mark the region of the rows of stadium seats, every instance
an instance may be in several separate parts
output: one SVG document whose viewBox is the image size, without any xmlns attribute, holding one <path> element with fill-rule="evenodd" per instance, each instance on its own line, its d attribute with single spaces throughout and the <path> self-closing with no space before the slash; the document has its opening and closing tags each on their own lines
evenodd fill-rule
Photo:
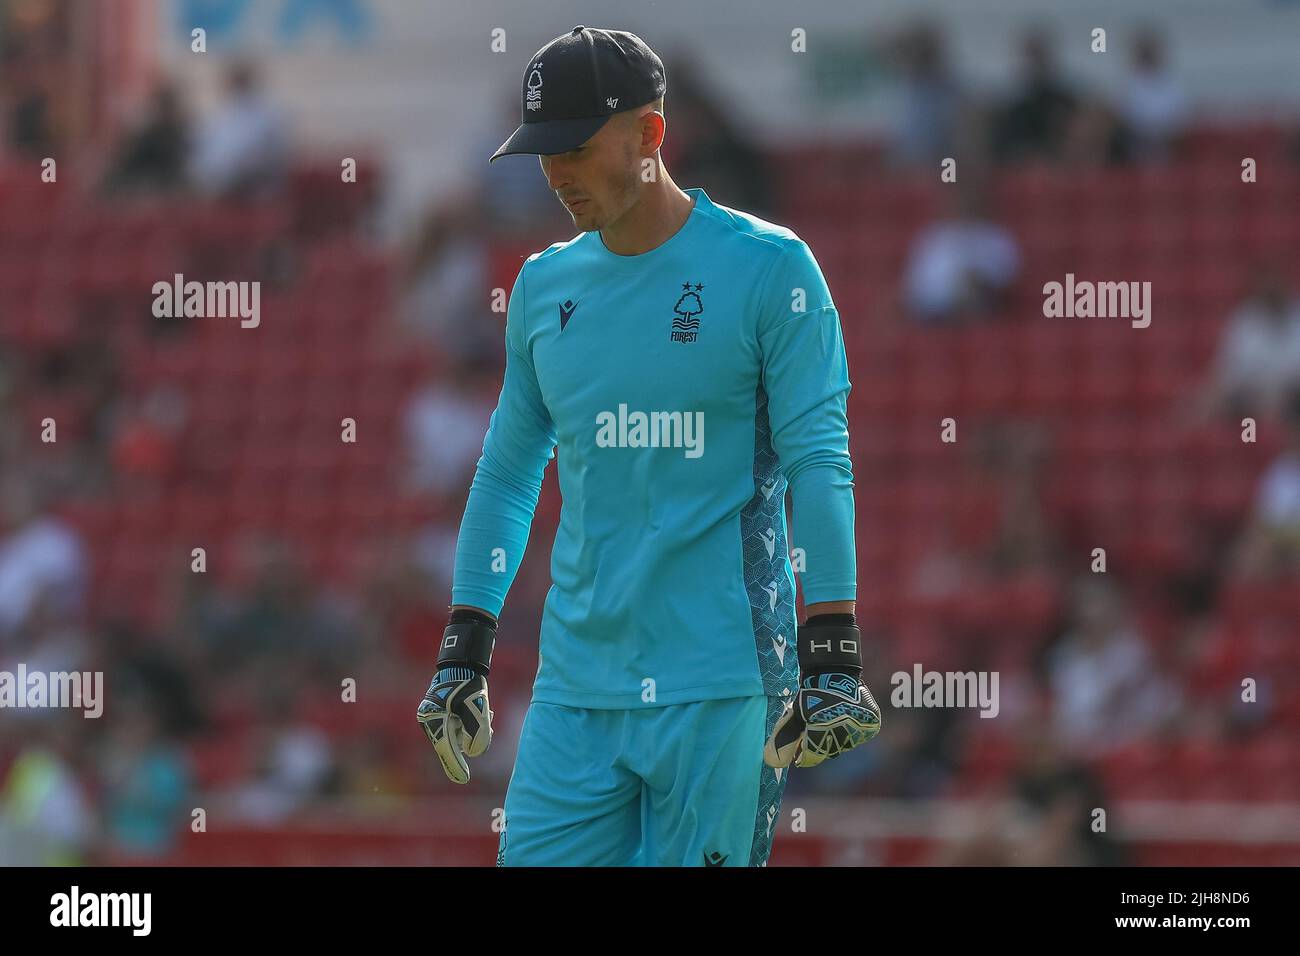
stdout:
<svg viewBox="0 0 1300 956">
<path fill-rule="evenodd" d="M 391 340 L 390 260 L 355 239 L 374 190 L 340 182 L 337 172 L 308 166 L 295 171 L 289 193 L 276 202 L 236 207 L 178 198 L 127 203 L 86 201 L 61 184 L 39 184 L 29 168 L 0 177 L 5 214 L 0 219 L 0 333 L 6 343 L 38 353 L 71 343 L 93 322 L 113 347 L 128 395 L 140 397 L 162 387 L 183 395 L 187 420 L 180 437 L 182 470 L 156 490 L 125 489 L 115 500 L 71 505 L 66 510 L 84 534 L 94 557 L 93 613 L 126 595 L 141 608 L 154 608 L 172 567 L 159 569 L 159 556 L 171 554 L 180 568 L 195 545 L 224 557 L 248 528 L 278 529 L 303 547 L 309 568 L 342 575 L 356 554 L 357 545 L 429 513 L 427 505 L 390 496 L 398 453 L 398 415 L 421 365 Z M 178 273 L 197 281 L 262 280 L 261 325 L 242 329 L 239 317 L 188 319 L 169 333 L 150 328 L 154 285 Z M 34 391 L 22 410 L 31 425 L 53 414 L 65 438 L 85 438 L 91 410 L 74 388 Z M 344 417 L 356 420 L 357 441 L 346 445 L 340 437 Z M 289 261 L 273 261 L 280 245 L 292 250 Z"/>
<path fill-rule="evenodd" d="M 1178 164 L 1105 169 L 1041 167 L 1022 170 L 1006 186 L 1008 193 L 1046 194 L 1058 204 L 1087 191 L 1103 201 L 1113 201 L 1128 209 L 1131 200 L 1162 197 L 1187 189 L 1187 180 L 1216 179 L 1218 170 L 1229 169 L 1239 180 L 1244 158 L 1253 158 L 1264 171 L 1285 165 L 1292 146 L 1287 130 L 1272 124 L 1201 127 L 1188 133 Z M 900 213 L 913 214 L 917 205 L 899 196 L 932 195 L 928 182 L 898 180 L 885 174 L 886 155 L 878 142 L 850 144 L 830 142 L 805 144 L 784 148 L 768 158 L 779 184 L 785 191 L 784 206 L 793 211 L 800 210 L 802 198 L 811 191 L 828 196 L 838 189 L 841 202 L 856 198 L 885 205 L 894 204 Z M 857 181 L 870 188 L 844 189 L 843 184 Z M 1268 189 L 1269 175 L 1259 175 L 1259 184 Z M 1197 189 L 1193 199 L 1207 194 Z"/>
</svg>

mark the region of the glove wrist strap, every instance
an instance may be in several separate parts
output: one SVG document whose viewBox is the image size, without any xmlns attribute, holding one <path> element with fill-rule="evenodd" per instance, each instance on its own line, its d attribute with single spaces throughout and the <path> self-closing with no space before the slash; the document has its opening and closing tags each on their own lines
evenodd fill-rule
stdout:
<svg viewBox="0 0 1300 956">
<path fill-rule="evenodd" d="M 489 674 L 491 658 L 495 643 L 496 627 L 485 615 L 459 610 L 453 613 L 446 628 L 440 645 L 437 666 L 439 670 L 445 667 L 467 667 L 485 677 Z"/>
<path fill-rule="evenodd" d="M 851 615 L 816 615 L 808 620 L 798 631 L 798 656 L 801 675 L 805 677 L 831 672 L 845 673 L 854 676 L 860 675 L 862 670 L 861 634 Z"/>
</svg>

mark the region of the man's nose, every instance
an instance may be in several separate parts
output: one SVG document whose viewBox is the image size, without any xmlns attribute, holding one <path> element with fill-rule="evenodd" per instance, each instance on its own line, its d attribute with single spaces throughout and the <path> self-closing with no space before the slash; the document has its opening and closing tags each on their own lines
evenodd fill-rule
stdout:
<svg viewBox="0 0 1300 956">
<path fill-rule="evenodd" d="M 541 160 L 542 168 L 551 189 L 557 191 L 570 183 L 570 172 L 569 165 L 557 156 L 543 156 Z"/>
</svg>

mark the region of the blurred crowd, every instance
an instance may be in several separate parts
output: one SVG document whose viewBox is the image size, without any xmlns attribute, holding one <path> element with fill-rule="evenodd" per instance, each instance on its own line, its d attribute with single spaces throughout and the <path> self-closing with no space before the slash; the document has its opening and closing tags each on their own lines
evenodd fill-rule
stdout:
<svg viewBox="0 0 1300 956">
<path fill-rule="evenodd" d="M 55 863 L 165 859 L 193 828 L 195 807 L 271 824 L 337 801 L 444 794 L 450 790 L 412 716 L 443 624 L 458 517 L 500 384 L 502 319 L 484 290 L 509 285 L 521 255 L 567 235 L 568 218 L 531 161 L 485 162 L 518 118 L 515 92 L 501 101 L 499 133 L 465 157 L 479 177 L 470 191 L 433 201 L 404 246 L 386 251 L 396 278 L 395 334 L 430 357 L 427 373 L 401 398 L 401 451 L 389 464 L 401 496 L 431 503 L 435 517 L 359 559 L 349 580 L 314 577 L 311 562 L 271 528 L 248 537 L 221 575 L 158 567 L 168 597 L 159 616 L 131 613 L 130 595 L 95 601 L 95 566 L 109 557 L 92 551 L 63 505 L 162 494 L 182 478 L 185 395 L 138 394 L 108 344 L 93 303 L 73 303 L 54 344 L 0 341 L 0 669 L 103 670 L 112 701 L 99 721 L 57 710 L 6 713 L 0 720 L 0 853 L 9 862 Z M 1226 648 L 1197 605 L 1174 662 L 1155 656 L 1124 581 L 1077 574 L 1042 507 L 1049 436 L 1017 421 L 988 428 L 965 463 L 964 490 L 989 497 L 991 523 L 976 548 L 953 539 L 916 568 L 916 593 L 941 596 L 954 582 L 998 584 L 1028 574 L 1046 577 L 1063 597 L 1060 613 L 1036 637 L 1032 667 L 1003 673 L 1003 709 L 1015 732 L 1016 755 L 998 790 L 1021 806 L 1028 833 L 1016 846 L 984 831 L 945 847 L 941 862 L 1106 864 L 1126 859 L 1123 845 L 1080 822 L 1104 797 L 1094 761 L 1109 750 L 1193 727 L 1225 741 L 1267 712 L 1208 702 L 1205 690 L 1223 683 Z M 953 324 L 998 316 L 1021 273 L 1020 241 L 999 223 L 982 171 L 1031 164 L 1101 167 L 1176 162 L 1192 110 L 1157 32 L 1134 37 L 1123 93 L 1113 101 L 1079 88 L 1059 68 L 1050 34 L 1037 28 L 1021 38 L 1017 88 L 998 102 L 977 101 L 950 61 L 941 29 L 922 23 L 885 39 L 902 105 L 886 148 L 900 174 L 960 154 L 969 164 L 947 210 L 914 239 L 900 280 L 899 299 L 917 322 Z M 297 156 L 291 126 L 257 63 L 238 60 L 225 70 L 222 103 L 202 119 L 191 114 L 180 85 L 165 79 L 84 169 L 84 203 L 133 203 L 160 199 L 253 204 L 285 196 Z M 1217 591 L 1229 577 L 1271 578 L 1300 568 L 1300 301 L 1283 271 L 1262 266 L 1225 326 L 1217 355 L 1188 411 L 1198 421 L 1256 415 L 1284 423 L 1289 442 L 1260 480 L 1252 510 L 1232 546 L 1206 569 L 1202 590 Z M 715 200 L 780 221 L 782 211 L 765 150 L 728 114 L 697 62 L 671 61 L 664 162 L 682 184 L 704 186 Z M 789 794 L 922 798 L 942 795 L 960 771 L 973 734 L 967 715 L 942 709 L 895 712 L 879 742 L 848 759 L 791 778 Z M 56 16 L 25 32 L 10 3 L 0 41 L 4 160 L 23 163 L 56 153 L 72 119 L 60 87 L 60 45 L 71 25 Z M 503 794 L 535 664 L 535 634 L 547 576 L 546 541 L 530 555 L 512 592 L 492 684 L 498 744 L 474 766 L 476 787 Z M 33 455 L 32 407 L 79 424 L 65 455 Z M 880 632 L 868 683 L 888 698 L 897 637 Z M 354 676 L 365 719 L 339 718 L 340 675 Z"/>
<path fill-rule="evenodd" d="M 1151 28 L 1132 36 L 1127 69 L 1120 94 L 1114 100 L 1071 81 L 1060 66 L 1053 36 L 1045 27 L 1030 27 L 1018 40 L 1018 76 L 1010 93 L 994 99 L 973 95 L 970 81 L 958 74 L 950 59 L 944 32 L 937 24 L 921 20 L 883 41 L 883 55 L 893 58 L 903 79 L 892 153 L 898 163 L 936 166 L 944 158 L 958 156 L 1003 164 L 1046 162 L 1084 166 L 1166 161 L 1175 157 L 1191 116 L 1189 99 L 1170 63 L 1160 33 Z"/>
<path fill-rule="evenodd" d="M 897 166 L 939 169 L 942 160 L 961 158 L 951 210 L 913 240 L 901 294 L 907 309 L 917 321 L 954 324 L 998 314 L 1019 272 L 1019 240 L 1000 224 L 986 194 L 988 170 L 1038 165 L 1091 169 L 1176 161 L 1192 115 L 1189 98 L 1170 64 L 1160 34 L 1151 29 L 1134 36 L 1122 92 L 1113 99 L 1074 84 L 1059 65 L 1052 35 L 1042 27 L 1031 28 L 1020 38 L 1018 76 L 1013 90 L 999 98 L 976 96 L 951 64 L 943 31 L 933 23 L 919 22 L 892 38 L 882 54 L 895 60 L 903 80 L 891 157 Z"/>
</svg>

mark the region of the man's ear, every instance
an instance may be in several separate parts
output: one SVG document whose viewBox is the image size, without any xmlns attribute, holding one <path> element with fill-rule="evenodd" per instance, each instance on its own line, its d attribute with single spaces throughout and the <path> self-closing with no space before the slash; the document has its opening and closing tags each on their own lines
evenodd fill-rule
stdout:
<svg viewBox="0 0 1300 956">
<path fill-rule="evenodd" d="M 651 154 L 660 149 L 666 136 L 666 123 L 663 115 L 653 110 L 643 115 L 640 119 L 642 134 L 642 150 L 648 149 Z"/>
</svg>

